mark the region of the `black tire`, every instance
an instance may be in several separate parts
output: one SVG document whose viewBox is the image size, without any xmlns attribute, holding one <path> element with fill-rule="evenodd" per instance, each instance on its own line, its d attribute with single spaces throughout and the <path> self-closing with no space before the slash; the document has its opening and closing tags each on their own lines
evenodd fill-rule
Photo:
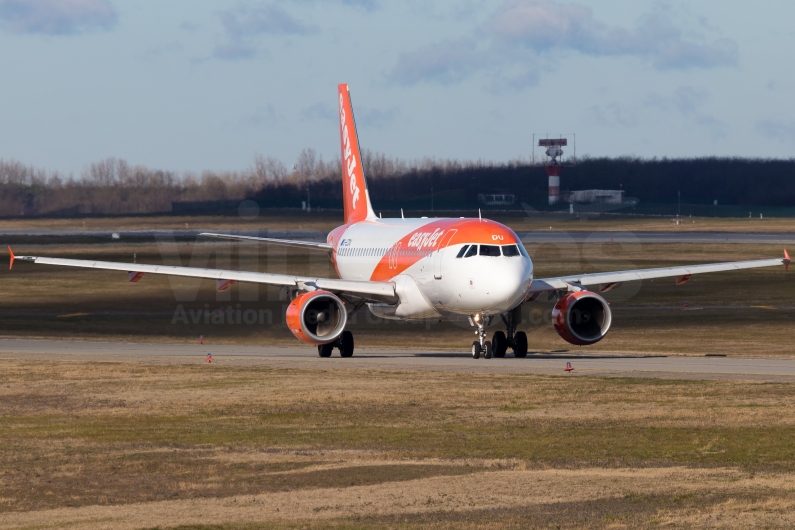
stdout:
<svg viewBox="0 0 795 530">
<path fill-rule="evenodd" d="M 318 345 L 318 355 L 323 358 L 327 358 L 331 356 L 333 351 L 334 345 L 333 343 L 324 344 Z"/>
<path fill-rule="evenodd" d="M 528 343 L 526 333 L 520 331 L 515 334 L 514 345 L 513 349 L 515 357 L 520 358 L 525 358 L 527 354 L 528 350 Z"/>
<path fill-rule="evenodd" d="M 339 348 L 341 357 L 346 358 L 352 357 L 354 352 L 354 340 L 352 332 L 344 330 L 340 338 Z"/>
<path fill-rule="evenodd" d="M 505 335 L 503 331 L 498 331 L 494 333 L 491 343 L 493 350 L 493 356 L 496 358 L 504 358 L 507 351 L 507 340 Z"/>
<path fill-rule="evenodd" d="M 474 341 L 472 345 L 472 355 L 473 359 L 479 359 L 481 354 L 481 350 L 482 350 L 479 342 L 478 341 Z"/>
<path fill-rule="evenodd" d="M 484 345 L 484 358 L 487 359 L 491 359 L 493 354 L 493 351 L 491 342 L 485 340 Z"/>
</svg>

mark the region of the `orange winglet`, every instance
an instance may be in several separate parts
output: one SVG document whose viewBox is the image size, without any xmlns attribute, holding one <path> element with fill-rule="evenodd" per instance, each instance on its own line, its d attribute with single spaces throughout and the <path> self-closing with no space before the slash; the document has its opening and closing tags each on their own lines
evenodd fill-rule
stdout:
<svg viewBox="0 0 795 530">
<path fill-rule="evenodd" d="M 13 266 L 15 258 L 10 246 L 7 247 L 10 255 L 10 259 L 9 270 L 11 270 Z"/>
<path fill-rule="evenodd" d="M 784 249 L 784 257 L 783 262 L 785 266 L 785 272 L 786 270 L 787 272 L 790 261 L 790 257 L 786 249 Z"/>
</svg>

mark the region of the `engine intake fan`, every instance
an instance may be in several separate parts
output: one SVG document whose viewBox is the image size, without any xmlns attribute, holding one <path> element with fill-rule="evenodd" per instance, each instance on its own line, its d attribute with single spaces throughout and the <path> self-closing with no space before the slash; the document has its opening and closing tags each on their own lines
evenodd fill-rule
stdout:
<svg viewBox="0 0 795 530">
<path fill-rule="evenodd" d="M 298 339 L 311 344 L 325 344 L 335 341 L 342 333 L 347 322 L 347 312 L 343 302 L 335 295 L 327 291 L 318 290 L 300 294 L 289 305 L 286 314 L 286 322 L 290 330 Z"/>
<path fill-rule="evenodd" d="M 567 294 L 557 302 L 552 313 L 553 324 L 559 335 L 569 343 L 577 345 L 589 345 L 600 341 L 606 334 L 611 324 L 612 318 L 610 307 L 604 298 L 590 291 L 581 291 Z"/>
</svg>

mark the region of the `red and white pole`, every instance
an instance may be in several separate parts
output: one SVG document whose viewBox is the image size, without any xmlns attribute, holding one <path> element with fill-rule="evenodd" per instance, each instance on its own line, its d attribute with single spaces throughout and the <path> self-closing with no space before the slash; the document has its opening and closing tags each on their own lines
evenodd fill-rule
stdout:
<svg viewBox="0 0 795 530">
<path fill-rule="evenodd" d="M 560 199 L 560 177 L 562 170 L 562 166 L 558 165 L 551 165 L 545 167 L 549 179 L 548 198 L 550 206 L 558 203 Z"/>
</svg>

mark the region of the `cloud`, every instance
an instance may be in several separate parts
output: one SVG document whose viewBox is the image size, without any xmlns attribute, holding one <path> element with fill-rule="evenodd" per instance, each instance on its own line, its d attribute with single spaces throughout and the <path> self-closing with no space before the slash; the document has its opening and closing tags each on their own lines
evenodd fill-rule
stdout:
<svg viewBox="0 0 795 530">
<path fill-rule="evenodd" d="M 213 52 L 213 56 L 218 59 L 231 60 L 247 59 L 255 56 L 259 47 L 252 42 L 236 39 L 217 44 Z"/>
<path fill-rule="evenodd" d="M 179 25 L 179 29 L 183 31 L 192 33 L 197 31 L 201 28 L 200 27 L 199 25 L 188 21 L 185 21 Z"/>
<path fill-rule="evenodd" d="M 266 106 L 258 109 L 251 115 L 243 119 L 242 123 L 249 126 L 269 128 L 274 126 L 281 122 L 283 118 L 277 115 L 275 108 L 271 103 Z"/>
<path fill-rule="evenodd" d="M 670 13 L 660 10 L 642 17 L 634 27 L 625 28 L 598 21 L 589 7 L 574 3 L 565 3 L 552 0 L 506 0 L 485 24 L 457 40 L 441 42 L 416 51 L 402 54 L 389 74 L 391 80 L 403 85 L 427 81 L 449 84 L 459 82 L 477 72 L 488 71 L 499 76 L 503 70 L 520 67 L 520 73 L 504 77 L 505 84 L 521 88 L 537 83 L 541 63 L 553 68 L 552 62 L 573 53 L 594 57 L 636 57 L 660 71 L 702 69 L 736 65 L 738 61 L 737 42 L 725 38 L 710 40 L 701 34 L 691 32 L 687 34 L 675 24 Z"/>
<path fill-rule="evenodd" d="M 700 68 L 737 65 L 738 56 L 736 43 L 728 38 L 705 43 L 703 38 L 687 39 L 681 29 L 676 26 L 668 13 L 662 11 L 642 17 L 636 27 L 628 29 L 609 25 L 596 20 L 590 8 L 576 4 L 566 4 L 548 0 L 511 0 L 493 16 L 488 26 L 495 36 L 511 44 L 541 53 L 556 50 L 573 51 L 592 56 L 634 56 L 650 61 L 654 68 L 661 70 Z"/>
<path fill-rule="evenodd" d="M 710 97 L 709 93 L 703 90 L 687 86 L 683 86 L 676 89 L 671 96 L 663 96 L 656 94 L 649 95 L 643 105 L 648 108 L 655 108 L 664 112 L 675 112 L 683 117 L 687 118 L 697 125 L 705 127 L 713 137 L 721 138 L 726 136 L 727 124 L 708 114 L 700 111 L 701 107 L 708 102 Z"/>
<path fill-rule="evenodd" d="M 771 119 L 757 121 L 756 128 L 759 133 L 769 138 L 787 142 L 795 140 L 795 121 L 788 121 Z"/>
<path fill-rule="evenodd" d="M 0 0 L 0 26 L 13 33 L 26 34 L 65 35 L 77 34 L 97 30 L 109 30 L 117 24 L 117 14 L 108 0 Z"/>
<path fill-rule="evenodd" d="M 231 60 L 251 58 L 256 55 L 258 48 L 256 37 L 264 35 L 309 35 L 317 32 L 317 28 L 301 21 L 275 5 L 267 4 L 259 4 L 253 7 L 243 6 L 219 12 L 218 17 L 224 29 L 224 41 L 217 45 L 214 52 L 215 58 Z"/>
<path fill-rule="evenodd" d="M 484 66 L 477 48 L 477 42 L 471 38 L 464 38 L 453 41 L 447 41 L 425 47 L 414 52 L 402 54 L 390 73 L 390 77 L 398 83 L 408 85 L 415 84 L 421 81 L 435 81 L 443 85 L 450 85 L 461 81 Z"/>
<path fill-rule="evenodd" d="M 382 2 L 379 0 L 299 0 L 293 0 L 293 3 L 301 3 L 305 5 L 311 4 L 312 5 L 323 4 L 327 5 L 333 3 L 340 4 L 349 7 L 360 9 L 366 12 L 371 13 L 380 10 Z"/>
<path fill-rule="evenodd" d="M 637 112 L 626 108 L 618 103 L 613 102 L 601 105 L 595 105 L 587 109 L 596 122 L 602 126 L 613 127 L 633 127 L 638 125 L 638 117 Z"/>
<path fill-rule="evenodd" d="M 400 115 L 399 109 L 395 107 L 384 110 L 364 107 L 355 110 L 355 116 L 358 127 L 374 128 L 379 129 L 390 125 L 395 122 Z"/>
<path fill-rule="evenodd" d="M 686 116 L 695 114 L 698 107 L 704 104 L 708 100 L 709 95 L 706 91 L 687 86 L 683 86 L 676 89 L 672 96 L 663 97 L 658 94 L 652 94 L 647 97 L 645 101 L 645 107 L 654 107 L 664 111 L 675 110 L 681 114 Z"/>
<path fill-rule="evenodd" d="M 336 122 L 338 119 L 338 115 L 334 106 L 320 102 L 303 109 L 301 113 L 303 119 L 308 120 L 329 121 Z"/>
<path fill-rule="evenodd" d="M 381 8 L 379 0 L 340 0 L 345 5 L 356 7 L 363 9 L 368 12 L 372 12 Z"/>
<path fill-rule="evenodd" d="M 384 110 L 375 108 L 363 107 L 356 106 L 355 111 L 355 118 L 358 127 L 381 128 L 391 125 L 400 115 L 400 110 L 396 107 L 392 107 Z M 327 121 L 337 123 L 339 118 L 338 111 L 335 106 L 324 103 L 317 103 L 302 110 L 301 115 L 304 120 L 308 120 Z"/>
<path fill-rule="evenodd" d="M 182 52 L 184 50 L 184 46 L 180 42 L 176 41 L 173 41 L 162 45 L 156 46 L 151 48 L 146 51 L 146 56 L 149 58 L 157 58 L 169 54 Z"/>
</svg>

